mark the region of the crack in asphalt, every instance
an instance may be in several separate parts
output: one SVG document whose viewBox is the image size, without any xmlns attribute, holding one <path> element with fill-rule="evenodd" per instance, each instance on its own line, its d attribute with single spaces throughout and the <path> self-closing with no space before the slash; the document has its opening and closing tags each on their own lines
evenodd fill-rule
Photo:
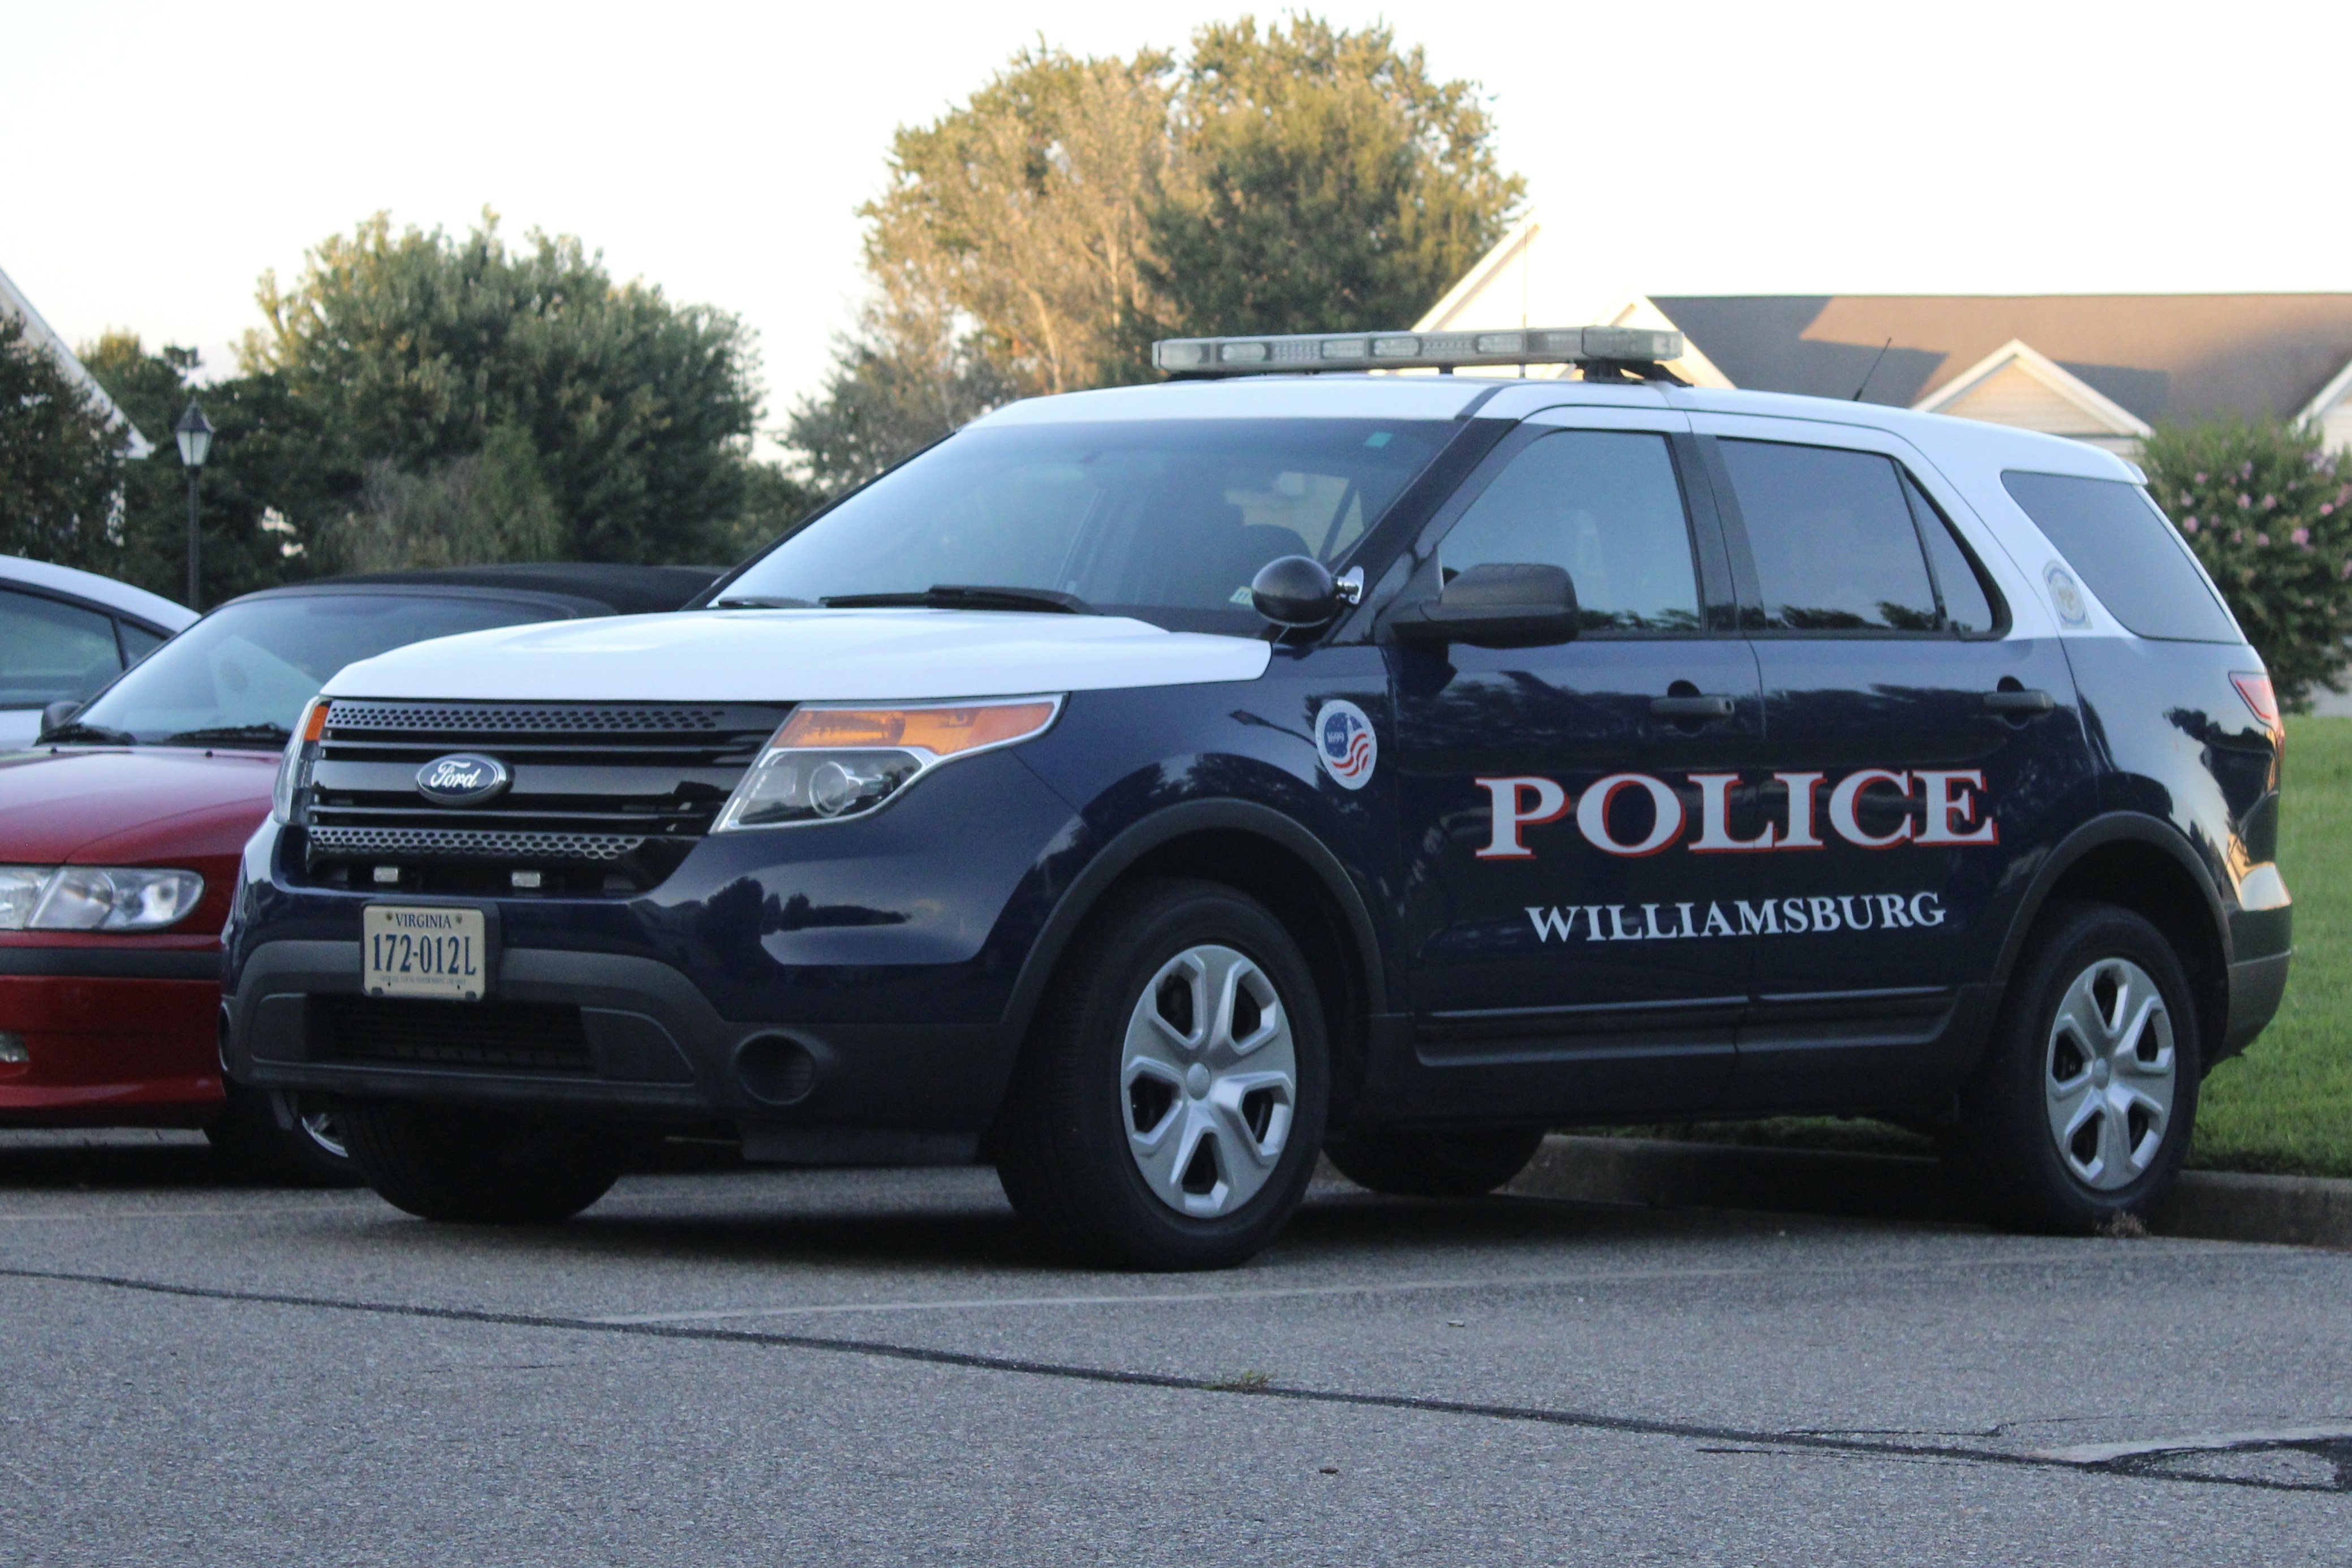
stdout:
<svg viewBox="0 0 2352 1568">
<path fill-rule="evenodd" d="M 2231 1452 L 2289 1448 L 2313 1453 L 2335 1464 L 2335 1484 L 2306 1484 L 2260 1478 L 2182 1472 L 2163 1466 L 2186 1456 L 2147 1446 L 2130 1456 L 2098 1461 L 2069 1460 L 2051 1453 L 2018 1452 L 1948 1444 L 1875 1442 L 1800 1430 L 1765 1431 L 1706 1423 L 1615 1415 L 1591 1411 L 1298 1386 L 1253 1379 L 1200 1377 L 1050 1362 L 853 1338 L 382 1301 L 199 1286 L 99 1273 L 0 1267 L 0 1279 L 83 1286 L 174 1298 L 491 1326 L 798 1350 L 1098 1384 L 1356 1408 L 1394 1410 L 1692 1440 L 1708 1453 L 1809 1453 L 1895 1459 L 1937 1459 L 2001 1467 L 2293 1492 L 2352 1492 L 2352 1466 L 2336 1442 L 2284 1441 L 2248 1444 Z"/>
</svg>

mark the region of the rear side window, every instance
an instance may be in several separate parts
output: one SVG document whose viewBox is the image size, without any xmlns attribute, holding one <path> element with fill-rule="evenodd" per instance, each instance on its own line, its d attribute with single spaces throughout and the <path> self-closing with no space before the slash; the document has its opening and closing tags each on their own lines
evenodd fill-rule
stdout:
<svg viewBox="0 0 2352 1568">
<path fill-rule="evenodd" d="M 2185 543 L 2141 488 L 2130 482 L 2008 470 L 2001 477 L 2010 495 L 2062 552 L 2067 563 L 2126 628 L 2144 637 L 2235 644 L 2244 640 L 2230 615 L 2212 591 Z"/>
<path fill-rule="evenodd" d="M 39 707 L 62 699 L 85 699 L 121 671 L 122 665 L 112 618 L 106 614 L 27 594 L 0 589 L 0 707 Z"/>
<path fill-rule="evenodd" d="M 1477 498 L 1439 545 L 1441 566 L 1446 580 L 1476 565 L 1502 563 L 1556 565 L 1567 570 L 1575 586 L 1582 628 L 1599 632 L 1681 632 L 1700 628 L 1699 604 L 1688 527 L 1681 490 L 1664 436 L 1629 432 L 1570 431 L 1542 437 L 1518 454 Z"/>
<path fill-rule="evenodd" d="M 1759 579 L 1762 628 L 1812 632 L 1857 631 L 1934 632 L 1940 629 L 1937 598 L 1896 464 L 1879 454 L 1781 443 L 1722 438 L 1717 445 L 1737 500 Z"/>
<path fill-rule="evenodd" d="M 1903 486 L 1927 552 L 1948 627 L 1965 636 L 1990 635 L 2002 625 L 1979 568 L 1957 537 L 1948 521 L 1906 471 L 1902 475 Z"/>
</svg>

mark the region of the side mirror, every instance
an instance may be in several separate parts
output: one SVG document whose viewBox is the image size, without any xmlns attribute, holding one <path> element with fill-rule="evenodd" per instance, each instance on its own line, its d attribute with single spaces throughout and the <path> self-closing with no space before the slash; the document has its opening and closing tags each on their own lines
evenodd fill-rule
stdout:
<svg viewBox="0 0 2352 1568">
<path fill-rule="evenodd" d="M 1447 583 L 1438 595 L 1402 608 L 1388 623 L 1398 641 L 1415 644 L 1459 643 L 1493 647 L 1544 646 L 1573 639 L 1579 627 L 1579 604 L 1570 574 L 1559 566 L 1530 563 L 1490 563 L 1471 567 Z"/>
<path fill-rule="evenodd" d="M 1339 582 L 1321 563 L 1302 554 L 1277 558 L 1259 568 L 1250 585 L 1251 605 L 1267 621 L 1286 628 L 1312 627 L 1330 620 L 1349 598 Z"/>
<path fill-rule="evenodd" d="M 38 734 L 38 740 L 46 741 L 50 733 L 65 725 L 84 705 L 79 700 L 64 699 L 47 704 L 42 710 Z"/>
</svg>

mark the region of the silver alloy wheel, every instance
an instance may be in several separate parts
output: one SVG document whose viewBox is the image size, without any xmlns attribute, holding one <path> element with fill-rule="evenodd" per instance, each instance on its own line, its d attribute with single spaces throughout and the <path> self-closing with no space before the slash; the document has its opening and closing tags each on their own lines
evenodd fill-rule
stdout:
<svg viewBox="0 0 2352 1568">
<path fill-rule="evenodd" d="M 337 1119 L 332 1112 L 310 1112 L 298 1115 L 297 1124 L 302 1133 L 319 1149 L 339 1160 L 349 1159 L 348 1150 L 341 1135 Z"/>
<path fill-rule="evenodd" d="M 2050 1130 L 2060 1156 L 2074 1177 L 2096 1191 L 2123 1188 L 2146 1173 L 2162 1149 L 2175 1098 L 2178 1070 L 2171 1021 L 2161 993 L 2149 973 L 2127 959 L 2109 956 L 2091 963 L 2068 985 L 2054 1016 L 2045 1051 L 2045 1087 Z"/>
<path fill-rule="evenodd" d="M 1281 1160 L 1297 1098 L 1296 1050 L 1289 1020 L 1271 979 L 1256 963 L 1233 948 L 1204 943 L 1186 949 L 1158 970 L 1135 1004 L 1127 1030 L 1119 1084 L 1130 1152 L 1148 1186 L 1161 1202 L 1187 1216 L 1209 1218 L 1238 1209 L 1258 1193 Z"/>
</svg>

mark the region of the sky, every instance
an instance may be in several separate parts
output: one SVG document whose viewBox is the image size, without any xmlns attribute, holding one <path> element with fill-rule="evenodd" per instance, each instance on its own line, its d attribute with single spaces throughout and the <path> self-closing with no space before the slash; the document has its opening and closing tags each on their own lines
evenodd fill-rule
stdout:
<svg viewBox="0 0 2352 1568">
<path fill-rule="evenodd" d="M 235 0 L 172 4 L 0 0 L 9 58 L 0 105 L 9 195 L 0 206 L 0 266 L 68 342 L 116 327 L 201 349 L 215 374 L 233 372 L 230 345 L 258 321 L 254 285 L 266 268 L 291 280 L 308 247 L 381 209 L 399 223 L 462 230 L 490 206 L 515 237 L 534 227 L 581 236 L 617 273 L 739 314 L 760 334 L 772 425 L 817 384 L 860 295 L 858 205 L 881 188 L 891 132 L 952 109 L 1019 48 L 1040 40 L 1090 55 L 1179 46 L 1201 22 L 1244 14 L 1245 0 L 1125 7 L 1095 4 L 775 4 L 293 5 Z M 1315 8 L 1343 26 L 1385 21 L 1442 76 L 1476 81 L 1495 118 L 1502 163 L 1525 176 L 1549 237 L 1571 227 L 1628 289 L 1660 293 L 2294 291 L 2352 289 L 2342 87 L 2352 16 L 2342 5 L 1823 4 L 1334 3 Z"/>
</svg>

